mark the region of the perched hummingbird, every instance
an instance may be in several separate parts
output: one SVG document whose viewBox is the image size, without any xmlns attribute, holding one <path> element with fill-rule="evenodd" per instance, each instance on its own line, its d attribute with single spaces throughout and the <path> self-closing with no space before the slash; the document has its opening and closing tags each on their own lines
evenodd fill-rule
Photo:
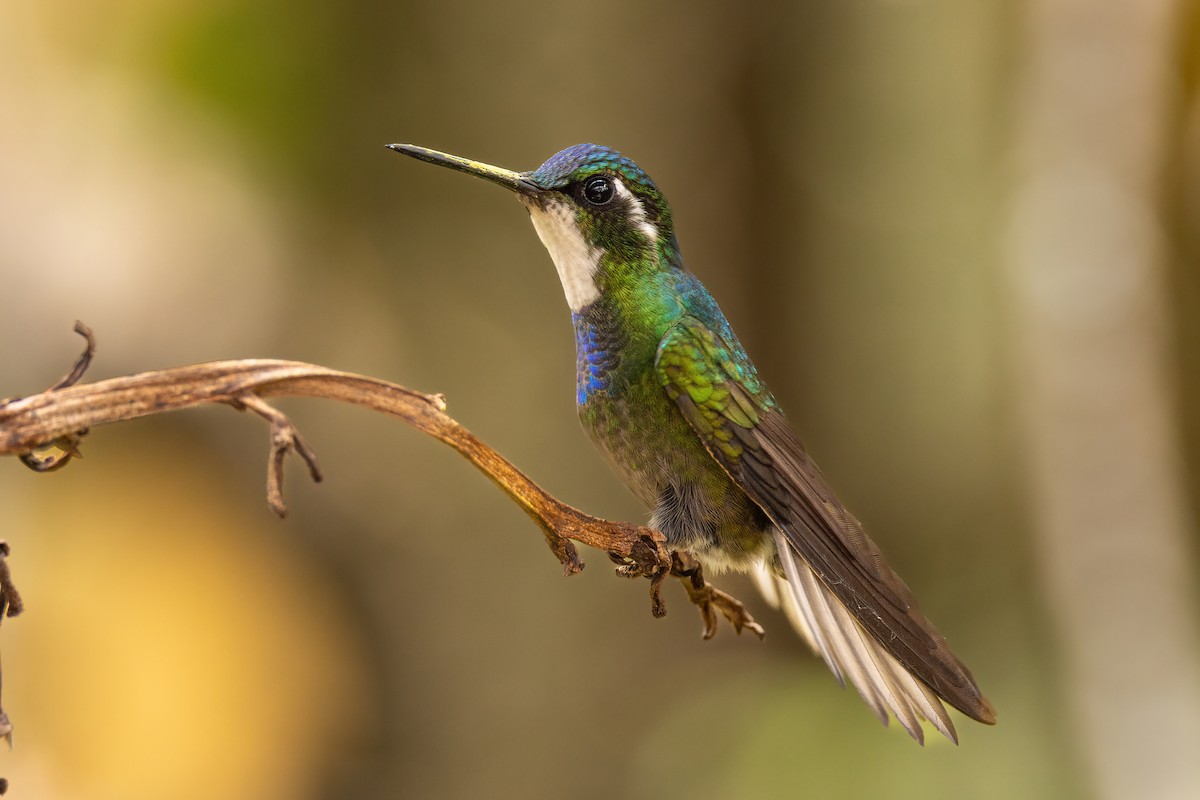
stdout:
<svg viewBox="0 0 1200 800">
<path fill-rule="evenodd" d="M 652 509 L 650 525 L 664 534 L 671 548 L 691 553 L 705 568 L 750 572 L 769 601 L 781 606 L 796 629 L 842 682 L 847 678 L 886 726 L 890 710 L 913 738 L 923 743 L 922 718 L 954 742 L 957 735 L 942 700 L 982 723 L 995 723 L 995 713 L 967 670 L 917 606 L 910 591 L 837 497 L 798 439 L 708 290 L 684 267 L 668 204 L 648 175 L 630 159 L 606 147 L 586 143 L 561 150 L 534 171 L 516 172 L 413 145 L 391 144 L 394 151 L 489 180 L 514 192 L 527 211 L 557 270 L 571 311 L 577 346 L 577 406 L 583 427 L 631 490 Z"/>
</svg>

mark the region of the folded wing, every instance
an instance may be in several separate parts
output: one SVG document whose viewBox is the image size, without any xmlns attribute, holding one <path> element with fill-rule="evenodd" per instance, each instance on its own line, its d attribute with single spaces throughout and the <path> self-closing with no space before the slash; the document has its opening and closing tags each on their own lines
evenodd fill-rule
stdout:
<svg viewBox="0 0 1200 800">
<path fill-rule="evenodd" d="M 925 717 L 952 740 L 953 728 L 938 697 L 980 722 L 995 723 L 995 713 L 966 668 L 918 608 L 907 585 L 893 572 L 855 518 L 846 511 L 755 374 L 739 345 L 725 340 L 697 318 L 685 316 L 668 331 L 659 347 L 656 364 L 662 384 L 711 454 L 777 527 L 778 565 L 771 565 L 758 579 L 769 599 L 772 595 L 840 679 L 847 677 L 886 723 L 888 708 L 916 738 L 920 738 L 917 718 Z"/>
</svg>

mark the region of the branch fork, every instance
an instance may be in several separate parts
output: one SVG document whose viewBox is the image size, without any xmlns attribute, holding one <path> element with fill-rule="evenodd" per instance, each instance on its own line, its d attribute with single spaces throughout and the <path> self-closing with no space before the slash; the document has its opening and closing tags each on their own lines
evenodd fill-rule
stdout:
<svg viewBox="0 0 1200 800">
<path fill-rule="evenodd" d="M 319 483 L 323 479 L 315 453 L 303 438 L 298 429 L 286 415 L 253 393 L 245 393 L 230 402 L 240 410 L 249 409 L 269 422 L 271 426 L 271 453 L 268 459 L 267 482 L 267 502 L 272 511 L 281 518 L 286 517 L 287 509 L 283 499 L 283 465 L 286 455 L 293 451 L 305 462 L 312 480 Z"/>
</svg>

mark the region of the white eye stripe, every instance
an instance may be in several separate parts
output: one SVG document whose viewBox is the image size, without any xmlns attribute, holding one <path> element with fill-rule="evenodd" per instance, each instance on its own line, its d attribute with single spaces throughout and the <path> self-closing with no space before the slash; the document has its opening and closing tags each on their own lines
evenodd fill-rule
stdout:
<svg viewBox="0 0 1200 800">
<path fill-rule="evenodd" d="M 642 232 L 653 245 L 658 239 L 658 232 L 654 225 L 649 221 L 644 207 L 641 201 L 629 191 L 620 179 L 613 178 L 616 194 L 619 198 L 628 200 L 630 209 L 630 222 Z"/>
</svg>

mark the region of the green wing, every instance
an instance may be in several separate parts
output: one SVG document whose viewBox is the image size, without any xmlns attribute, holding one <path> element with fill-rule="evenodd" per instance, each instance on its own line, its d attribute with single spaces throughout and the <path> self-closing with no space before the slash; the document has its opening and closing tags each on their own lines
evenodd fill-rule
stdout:
<svg viewBox="0 0 1200 800">
<path fill-rule="evenodd" d="M 889 704 L 903 723 L 908 705 L 938 724 L 935 714 L 953 731 L 939 703 L 935 712 L 918 697 L 900 710 L 886 696 L 891 690 L 904 695 L 905 676 L 891 673 L 874 652 L 881 646 L 905 669 L 957 709 L 980 721 L 994 723 L 994 713 L 968 671 L 917 607 L 909 589 L 886 562 L 855 518 L 844 508 L 755 373 L 739 344 L 724 339 L 695 317 L 684 317 L 672 326 L 660 344 L 655 365 L 662 384 L 711 454 L 752 500 L 762 508 L 783 535 L 777 539 L 791 552 L 779 554 L 809 629 L 836 674 L 846 670 L 866 700 L 878 709 Z M 874 642 L 863 639 L 857 630 L 830 630 L 856 626 L 837 622 L 848 614 Z M 820 587 L 803 587 L 806 566 L 820 580 Z M 856 674 L 860 669 L 873 675 L 866 690 Z M 797 555 L 800 560 L 798 571 L 786 562 Z M 824 599 L 830 593 L 842 608 Z M 882 701 L 873 703 L 871 692 Z"/>
</svg>

